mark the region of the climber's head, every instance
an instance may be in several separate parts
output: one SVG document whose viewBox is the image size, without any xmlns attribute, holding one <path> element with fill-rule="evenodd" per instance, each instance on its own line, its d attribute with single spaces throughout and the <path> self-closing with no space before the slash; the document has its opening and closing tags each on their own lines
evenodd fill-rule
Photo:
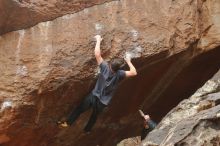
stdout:
<svg viewBox="0 0 220 146">
<path fill-rule="evenodd" d="M 120 58 L 114 58 L 116 59 L 112 59 L 110 62 L 110 66 L 112 71 L 115 72 L 116 72 L 120 69 L 121 69 L 124 63 L 124 60 Z"/>
<path fill-rule="evenodd" d="M 144 117 L 145 121 L 149 121 L 150 120 L 150 116 L 149 115 L 145 115 Z"/>
</svg>

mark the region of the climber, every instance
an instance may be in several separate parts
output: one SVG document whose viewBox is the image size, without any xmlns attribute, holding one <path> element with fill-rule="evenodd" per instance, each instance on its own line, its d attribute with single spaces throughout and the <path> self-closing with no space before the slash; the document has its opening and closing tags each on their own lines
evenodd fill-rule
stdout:
<svg viewBox="0 0 220 146">
<path fill-rule="evenodd" d="M 114 92 L 119 82 L 126 77 L 131 77 L 137 75 L 136 69 L 135 68 L 131 62 L 131 57 L 130 55 L 126 55 L 125 60 L 129 67 L 129 71 L 125 71 L 120 69 L 120 68 L 123 64 L 123 59 L 116 58 L 116 59 L 111 60 L 109 64 L 105 61 L 103 59 L 101 56 L 100 46 L 102 39 L 100 35 L 96 35 L 95 37 L 96 41 L 96 44 L 94 52 L 96 60 L 100 68 L 100 72 L 95 87 L 89 95 L 85 97 L 85 98 L 78 107 L 74 110 L 73 111 L 65 122 L 61 122 L 60 125 L 62 127 L 67 127 L 74 123 L 76 119 L 80 116 L 80 114 L 93 107 L 93 111 L 87 124 L 84 129 L 85 132 L 88 133 L 90 132 L 96 121 L 97 117 L 109 103 L 112 98 Z"/>
<path fill-rule="evenodd" d="M 145 115 L 143 116 L 142 116 L 144 121 L 143 128 L 141 132 L 141 140 L 144 140 L 145 138 L 148 134 L 150 132 L 156 127 L 156 123 L 152 120 L 151 119 L 149 115 Z"/>
</svg>

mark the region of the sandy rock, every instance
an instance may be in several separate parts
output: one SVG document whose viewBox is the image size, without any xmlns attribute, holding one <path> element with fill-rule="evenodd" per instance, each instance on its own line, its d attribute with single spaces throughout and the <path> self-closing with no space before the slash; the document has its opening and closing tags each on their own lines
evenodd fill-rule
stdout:
<svg viewBox="0 0 220 146">
<path fill-rule="evenodd" d="M 139 145 L 141 141 L 140 142 L 140 137 L 135 137 L 133 138 L 129 138 L 122 141 L 118 144 L 116 145 L 119 146 L 138 146 Z"/>
</svg>

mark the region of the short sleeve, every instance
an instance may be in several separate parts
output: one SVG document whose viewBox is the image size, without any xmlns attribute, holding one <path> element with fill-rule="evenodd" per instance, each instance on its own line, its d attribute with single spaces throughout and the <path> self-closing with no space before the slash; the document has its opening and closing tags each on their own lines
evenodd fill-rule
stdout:
<svg viewBox="0 0 220 146">
<path fill-rule="evenodd" d="M 156 127 L 156 123 L 154 121 L 150 120 L 149 119 L 148 124 L 151 129 L 154 129 Z"/>
<path fill-rule="evenodd" d="M 124 70 L 120 70 L 118 71 L 119 77 L 120 80 L 124 79 L 126 75 L 125 76 L 125 71 Z"/>
<path fill-rule="evenodd" d="M 101 73 L 105 72 L 106 69 L 107 71 L 108 67 L 108 63 L 104 61 L 102 61 L 102 63 L 98 66 L 100 67 L 100 71 Z"/>
</svg>

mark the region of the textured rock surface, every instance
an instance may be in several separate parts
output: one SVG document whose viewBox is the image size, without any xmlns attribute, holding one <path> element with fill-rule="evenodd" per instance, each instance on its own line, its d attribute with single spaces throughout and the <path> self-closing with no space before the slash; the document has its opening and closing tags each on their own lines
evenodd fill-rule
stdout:
<svg viewBox="0 0 220 146">
<path fill-rule="evenodd" d="M 166 115 L 154 131 L 152 131 L 142 143 L 143 146 L 153 146 L 151 145 L 159 146 L 157 145 L 164 146 L 175 146 L 173 145 L 182 146 L 187 146 L 191 145 L 200 146 L 216 146 L 220 145 L 220 125 L 219 127 L 220 121 L 220 70 L 218 73 L 193 95 L 190 98 L 183 101 Z"/>
<path fill-rule="evenodd" d="M 112 0 L 91 0 L 93 1 L 87 0 L 36 0 L 1 0 L 0 3 L 0 34 L 1 34 L 12 31 L 26 28 L 34 25 L 40 22 L 54 19 L 60 16 L 62 16 L 66 14 L 77 12 L 84 9 L 89 7 L 107 2 Z"/>
<path fill-rule="evenodd" d="M 116 145 L 118 146 L 139 146 L 141 142 L 141 137 L 139 136 L 135 137 L 134 137 L 122 140 L 119 144 Z"/>
<path fill-rule="evenodd" d="M 122 139 L 138 135 L 141 121 L 137 120 L 139 116 L 137 110 L 141 108 L 152 115 L 154 119 L 159 120 L 180 101 L 191 94 L 214 74 L 219 69 L 220 63 L 220 28 L 219 16 L 220 4 L 218 0 L 213 1 L 187 0 L 182 1 L 164 0 L 157 1 L 153 0 L 124 0 L 110 2 L 84 9 L 79 12 L 61 17 L 54 20 L 41 23 L 28 29 L 11 32 L 0 36 L 0 100 L 1 104 L 0 133 L 0 142 L 5 146 L 61 146 L 75 145 L 79 146 L 92 145 L 102 145 L 111 146 L 116 144 Z M 121 85 L 111 104 L 99 118 L 92 134 L 83 136 L 82 130 L 88 118 L 89 112 L 85 114 L 69 129 L 59 129 L 54 122 L 66 116 L 93 87 L 97 72 L 96 65 L 93 54 L 94 43 L 93 36 L 97 34 L 102 34 L 104 38 L 102 45 L 103 57 L 108 60 L 116 56 L 122 57 L 126 51 L 131 52 L 135 58 L 134 63 L 138 70 L 138 76 L 132 79 L 125 80 Z M 75 9 L 69 8 L 70 12 L 75 12 Z M 46 2 L 52 5 L 54 1 Z M 54 16 L 62 14 L 55 12 Z"/>
</svg>

